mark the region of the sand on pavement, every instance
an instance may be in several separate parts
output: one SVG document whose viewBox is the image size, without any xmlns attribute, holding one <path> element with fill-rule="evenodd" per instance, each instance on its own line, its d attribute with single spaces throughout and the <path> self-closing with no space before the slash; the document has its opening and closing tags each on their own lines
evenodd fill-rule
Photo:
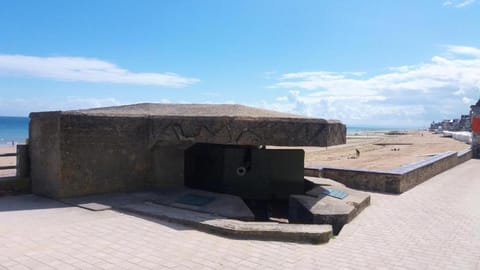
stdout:
<svg viewBox="0 0 480 270">
<path fill-rule="evenodd" d="M 374 133 L 367 136 L 363 135 L 353 136 L 347 136 L 347 144 L 330 147 L 309 147 L 305 148 L 305 166 L 327 166 L 366 169 L 388 170 L 425 159 L 432 155 L 449 151 L 460 151 L 471 147 L 468 144 L 425 131 L 415 131 L 413 132 L 408 132 L 404 135 L 385 135 L 385 133 Z M 357 158 L 356 149 L 361 153 Z"/>
</svg>

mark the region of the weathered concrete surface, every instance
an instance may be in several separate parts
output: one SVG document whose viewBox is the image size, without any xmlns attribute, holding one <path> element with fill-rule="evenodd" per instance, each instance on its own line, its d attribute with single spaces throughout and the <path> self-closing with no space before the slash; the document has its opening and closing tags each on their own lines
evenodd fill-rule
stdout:
<svg viewBox="0 0 480 270">
<path fill-rule="evenodd" d="M 144 135 L 148 130 L 142 119 L 132 118 L 118 118 L 114 120 L 106 118 L 80 118 L 59 112 L 45 113 L 31 114 L 30 129 L 31 175 L 33 193 L 56 198 L 71 197 L 104 192 L 140 190 L 144 188 L 146 179 L 150 177 L 151 169 L 151 153 Z"/>
<path fill-rule="evenodd" d="M 60 150 L 60 114 L 56 112 L 47 112 L 34 116 L 35 120 L 31 119 L 29 131 L 30 153 L 32 188 L 32 193 L 40 194 L 51 197 L 59 197 L 63 195 L 61 184 L 64 180 L 61 174 L 62 166 Z"/>
<path fill-rule="evenodd" d="M 83 118 L 100 117 L 105 117 L 112 121 L 116 118 L 126 117 L 144 119 L 149 132 L 144 133 L 150 144 L 161 144 L 202 143 L 246 145 L 308 146 L 328 146 L 346 143 L 346 126 L 337 121 L 311 118 L 303 116 L 259 109 L 240 105 L 214 105 L 192 104 L 147 104 L 141 104 L 84 110 L 64 112 L 60 114 Z"/>
<path fill-rule="evenodd" d="M 152 168 L 151 176 L 146 181 L 146 186 L 150 186 L 156 188 L 180 188 L 184 186 L 185 172 L 184 168 L 185 164 L 184 160 L 185 158 L 185 151 L 190 145 L 181 144 L 183 145 L 157 145 L 151 148 L 151 153 L 152 163 L 151 170 Z"/>
<path fill-rule="evenodd" d="M 341 201 L 345 203 L 351 205 L 355 207 L 355 213 L 353 213 L 353 218 L 357 215 L 367 207 L 370 205 L 370 194 L 351 189 L 346 187 L 341 183 L 335 182 L 332 184 L 328 182 L 328 179 L 311 177 L 306 177 L 307 180 L 313 182 L 316 186 L 310 190 L 306 192 L 307 195 L 316 197 L 325 196 L 321 192 L 323 188 L 328 187 L 332 187 L 336 189 L 347 193 L 349 195 Z"/>
<path fill-rule="evenodd" d="M 458 152 L 457 157 L 457 165 L 459 165 L 471 159 L 473 155 L 471 149 L 466 149 L 466 150 Z"/>
<path fill-rule="evenodd" d="M 328 225 L 300 224 L 285 224 L 270 222 L 248 222 L 218 217 L 210 214 L 149 203 L 143 203 L 141 204 L 133 204 L 122 206 L 121 210 L 147 216 L 152 217 L 193 227 L 199 230 L 230 237 L 244 239 L 267 240 L 294 242 L 304 242 L 316 244 L 327 243 L 332 236 L 332 227 Z"/>
<path fill-rule="evenodd" d="M 333 231 L 334 234 L 338 234 L 343 226 L 344 225 L 351 221 L 350 215 L 354 210 L 353 206 L 345 204 L 338 204 L 334 202 L 334 198 L 330 198 L 327 196 L 323 196 L 319 198 L 303 195 L 291 195 L 289 202 L 289 221 L 293 224 L 328 224 L 332 225 Z"/>
<path fill-rule="evenodd" d="M 359 169 L 355 169 L 328 167 L 311 167 L 305 168 L 304 173 L 308 176 L 329 178 L 342 183 L 351 188 L 369 191 L 382 192 L 397 194 L 403 193 L 424 182 L 436 175 L 452 168 L 468 160 L 472 157 L 472 152 L 469 149 L 459 152 L 450 151 L 430 157 L 424 160 L 410 164 L 388 171 Z"/>
<path fill-rule="evenodd" d="M 16 160 L 16 176 L 21 178 L 24 177 L 29 177 L 30 173 L 30 164 L 29 149 L 29 145 L 19 144 L 16 147 L 16 155 L 17 153 Z"/>
<path fill-rule="evenodd" d="M 115 193 L 94 195 L 65 199 L 61 201 L 73 205 L 94 211 L 100 211 L 112 209 L 119 209 L 126 205 L 133 204 L 142 204 L 146 202 L 172 207 L 190 210 L 194 211 L 223 217 L 249 221 L 255 218 L 253 214 L 241 198 L 232 195 L 216 193 L 186 188 L 181 189 L 167 190 L 161 190 L 145 192 L 121 193 Z M 196 206 L 176 202 L 183 196 L 191 194 L 213 198 L 214 199 L 206 205 Z"/>
<path fill-rule="evenodd" d="M 138 104 L 134 105 L 76 111 L 31 113 L 30 130 L 30 143 L 32 188 L 34 193 L 56 198 L 72 197 L 98 193 L 135 191 L 150 187 L 178 187 L 183 185 L 183 150 L 195 143 L 235 144 L 240 145 L 275 145 L 294 146 L 307 145 L 324 146 L 345 143 L 346 129 L 340 122 L 315 119 L 235 105 Z"/>
<path fill-rule="evenodd" d="M 419 162 L 400 167 L 391 172 L 402 174 L 402 178 L 400 182 L 399 193 L 404 192 L 429 179 L 438 174 L 458 165 L 458 153 L 452 151 L 434 156 L 426 160 Z"/>
<path fill-rule="evenodd" d="M 334 234 L 338 234 L 344 225 L 350 222 L 362 211 L 370 204 L 370 195 L 366 193 L 350 189 L 341 184 L 322 178 L 307 177 L 307 181 L 314 183 L 315 187 L 307 192 L 306 195 L 294 195 L 290 196 L 289 205 L 289 223 L 295 223 L 318 224 L 328 224 L 332 225 Z M 343 191 L 349 195 L 342 199 L 329 196 L 322 193 L 327 188 L 332 188 L 336 190 Z"/>
<path fill-rule="evenodd" d="M 62 202 L 93 211 L 117 210 L 130 212 L 144 216 L 152 217 L 192 227 L 202 231 L 236 238 L 247 239 L 272 240 L 295 242 L 323 243 L 328 242 L 332 235 L 332 227 L 328 225 L 296 224 L 282 224 L 274 222 L 253 222 L 254 217 L 251 211 L 240 198 L 232 195 L 215 193 L 191 189 L 183 189 L 179 190 L 167 190 L 151 192 L 119 193 L 95 195 L 66 199 Z M 179 203 L 178 199 L 187 194 L 192 194 L 213 197 L 214 201 L 202 206 L 196 206 Z"/>
<path fill-rule="evenodd" d="M 240 197 L 232 195 L 185 188 L 180 190 L 157 192 L 158 197 L 150 201 L 156 204 L 196 211 L 199 212 L 207 213 L 229 218 L 247 221 L 252 221 L 256 218 L 254 215 L 245 203 Z M 213 198 L 211 202 L 207 204 L 199 206 L 191 205 L 177 202 L 185 195 L 196 195 Z"/>
<path fill-rule="evenodd" d="M 368 191 L 384 192 L 396 194 L 400 192 L 400 183 L 402 179 L 402 175 L 399 173 L 393 173 L 388 171 L 368 170 L 327 167 L 321 169 L 322 173 L 322 177 L 330 178 L 334 180 L 342 183 L 351 188 Z"/>
</svg>

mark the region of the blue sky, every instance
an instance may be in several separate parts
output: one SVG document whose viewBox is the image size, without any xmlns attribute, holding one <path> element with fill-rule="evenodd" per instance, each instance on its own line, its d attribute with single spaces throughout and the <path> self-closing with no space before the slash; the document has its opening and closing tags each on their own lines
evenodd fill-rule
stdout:
<svg viewBox="0 0 480 270">
<path fill-rule="evenodd" d="M 260 0 L 228 1 L 26 1 L 3 1 L 0 5 L 0 115 L 26 116 L 30 111 L 62 110 L 145 102 L 222 103 L 236 103 L 330 119 L 339 119 L 350 125 L 422 127 L 434 120 L 457 117 L 468 112 L 468 107 L 480 97 L 480 1 L 470 0 L 378 1 L 264 1 Z"/>
</svg>

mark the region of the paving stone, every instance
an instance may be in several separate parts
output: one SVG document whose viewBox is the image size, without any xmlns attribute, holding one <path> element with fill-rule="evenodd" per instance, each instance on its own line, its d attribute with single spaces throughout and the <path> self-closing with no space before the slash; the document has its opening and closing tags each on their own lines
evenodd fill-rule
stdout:
<svg viewBox="0 0 480 270">
<path fill-rule="evenodd" d="M 109 210 L 95 212 L 31 195 L 0 197 L 0 268 L 10 269 L 17 264 L 14 259 L 21 257 L 30 252 L 34 252 L 48 260 L 55 260 L 56 254 L 76 258 L 81 255 L 87 263 L 93 263 L 95 255 L 119 244 L 129 248 L 123 250 L 111 249 L 107 254 L 123 261 L 115 268 L 146 269 L 130 261 L 136 257 L 140 262 L 153 257 L 154 269 L 161 269 L 161 262 L 171 262 L 183 266 L 182 262 L 189 261 L 191 269 L 244 269 L 239 263 L 249 257 L 257 257 L 261 259 L 250 261 L 252 269 L 297 269 L 301 266 L 305 269 L 351 268 L 356 269 L 367 263 L 369 269 L 394 269 L 400 267 L 411 269 L 464 269 L 471 270 L 480 269 L 480 182 L 478 176 L 479 160 L 471 160 L 433 178 L 411 190 L 400 195 L 372 193 L 370 206 L 343 228 L 339 235 L 324 245 L 316 245 L 268 241 L 258 241 L 231 239 L 201 232 L 181 225 Z M 78 249 L 71 249 L 72 244 L 61 242 L 68 235 L 76 237 L 75 244 L 83 246 Z M 209 262 L 212 267 L 203 266 L 200 262 Z"/>
</svg>

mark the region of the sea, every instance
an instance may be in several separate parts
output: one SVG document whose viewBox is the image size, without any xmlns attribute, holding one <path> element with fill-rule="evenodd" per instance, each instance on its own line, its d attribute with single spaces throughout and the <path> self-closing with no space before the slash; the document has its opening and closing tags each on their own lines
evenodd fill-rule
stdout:
<svg viewBox="0 0 480 270">
<path fill-rule="evenodd" d="M 6 146 L 14 144 L 25 143 L 28 137 L 29 119 L 28 117 L 14 117 L 0 116 L 0 146 Z M 390 131 L 398 131 L 407 130 L 404 128 L 380 127 L 358 126 L 347 126 L 347 135 L 357 135 L 367 134 L 371 132 Z"/>
<path fill-rule="evenodd" d="M 414 127 L 388 127 L 374 126 L 376 127 L 368 126 L 348 126 L 347 124 L 347 135 L 368 135 L 374 133 L 382 132 L 399 131 L 407 131 L 418 130 L 422 130 L 422 128 Z"/>
<path fill-rule="evenodd" d="M 29 121 L 29 117 L 10 117 L 0 116 L 0 147 L 12 145 L 12 143 L 17 144 L 21 144 L 25 143 L 28 137 Z"/>
</svg>

